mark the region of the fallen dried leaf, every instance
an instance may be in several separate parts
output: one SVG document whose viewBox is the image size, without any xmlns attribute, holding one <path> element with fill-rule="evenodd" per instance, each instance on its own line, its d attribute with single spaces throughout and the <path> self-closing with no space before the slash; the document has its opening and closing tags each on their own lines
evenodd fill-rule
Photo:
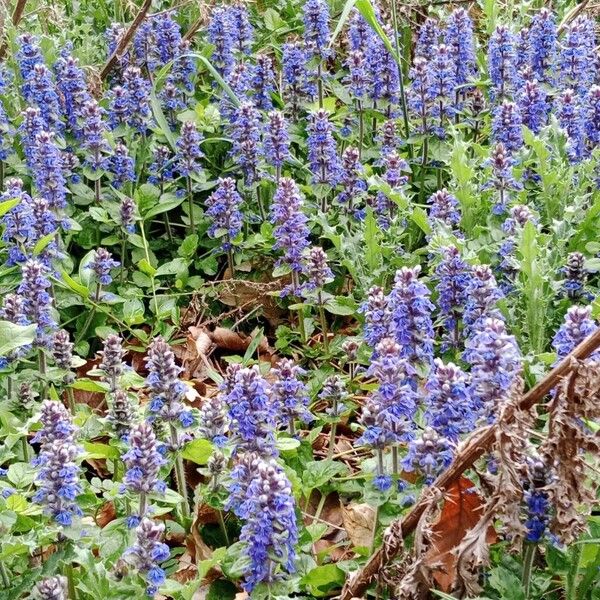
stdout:
<svg viewBox="0 0 600 600">
<path fill-rule="evenodd" d="M 347 506 L 341 506 L 343 522 L 344 527 L 354 547 L 371 547 L 373 542 L 374 529 L 376 520 L 376 509 L 367 504 L 362 504 L 352 503 Z"/>
<path fill-rule="evenodd" d="M 113 521 L 116 517 L 116 512 L 115 507 L 113 502 L 106 502 L 95 515 L 95 521 L 98 526 L 102 528 L 106 526 L 109 522 Z"/>
<path fill-rule="evenodd" d="M 438 519 L 431 526 L 431 546 L 424 557 L 424 563 L 433 569 L 432 574 L 440 590 L 444 592 L 450 592 L 456 580 L 457 557 L 454 551 L 458 546 L 467 532 L 477 524 L 482 515 L 482 509 L 485 502 L 471 481 L 464 477 L 460 477 L 448 490 Z M 494 528 L 489 528 L 486 537 L 487 543 L 493 543 L 497 538 Z"/>
</svg>

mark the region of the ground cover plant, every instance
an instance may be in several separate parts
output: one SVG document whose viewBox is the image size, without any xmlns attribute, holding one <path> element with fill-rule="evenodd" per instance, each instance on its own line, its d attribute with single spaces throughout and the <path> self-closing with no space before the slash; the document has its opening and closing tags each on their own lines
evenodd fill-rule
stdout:
<svg viewBox="0 0 600 600">
<path fill-rule="evenodd" d="M 0 6 L 0 599 L 6 600 L 169 598 L 176 600 L 444 598 L 587 600 L 600 598 L 600 514 L 598 510 L 600 403 L 599 252 L 600 58 L 596 33 L 599 7 L 592 2 L 396 2 L 392 0 L 261 0 L 246 2 L 17 0 Z"/>
</svg>

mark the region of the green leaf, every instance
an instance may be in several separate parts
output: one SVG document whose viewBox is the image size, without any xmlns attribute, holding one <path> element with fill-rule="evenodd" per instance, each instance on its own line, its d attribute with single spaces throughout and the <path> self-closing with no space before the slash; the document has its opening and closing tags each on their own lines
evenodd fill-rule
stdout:
<svg viewBox="0 0 600 600">
<path fill-rule="evenodd" d="M 289 437 L 279 437 L 276 442 L 276 447 L 280 452 L 291 451 L 296 449 L 300 446 L 300 442 L 298 439 Z"/>
<path fill-rule="evenodd" d="M 150 102 L 154 117 L 162 132 L 174 152 L 177 150 L 175 137 L 168 123 L 162 110 L 161 105 L 157 97 L 154 88 L 150 95 Z"/>
<path fill-rule="evenodd" d="M 414 207 L 413 212 L 411 218 L 416 225 L 427 235 L 431 233 L 431 228 L 428 221 L 427 214 L 422 208 L 418 207 Z"/>
<path fill-rule="evenodd" d="M 286 24 L 277 11 L 270 7 L 264 12 L 263 16 L 264 20 L 265 26 L 268 31 L 275 31 L 280 28 L 282 28 Z"/>
<path fill-rule="evenodd" d="M 62 279 L 67 286 L 78 294 L 84 298 L 89 298 L 89 289 L 85 286 L 79 283 L 72 278 L 65 271 L 61 271 Z"/>
<path fill-rule="evenodd" d="M 186 199 L 183 197 L 178 197 L 174 195 L 171 197 L 164 198 L 165 194 L 161 199 L 160 202 L 148 210 L 143 216 L 144 220 L 150 219 L 155 216 L 169 211 L 175 208 L 181 204 Z"/>
<path fill-rule="evenodd" d="M 335 564 L 328 564 L 318 566 L 314 568 L 302 578 L 302 583 L 312 589 L 312 593 L 316 595 L 328 595 L 327 593 L 331 588 L 340 586 L 345 580 L 345 573 Z"/>
<path fill-rule="evenodd" d="M 364 236 L 366 252 L 366 259 L 367 265 L 372 274 L 381 265 L 381 245 L 379 242 L 379 229 L 374 214 L 373 209 L 369 207 L 365 218 L 365 229 Z"/>
<path fill-rule="evenodd" d="M 382 28 L 376 16 L 374 8 L 370 0 L 356 0 L 356 7 L 365 20 L 377 34 L 383 42 L 388 51 L 399 65 L 401 65 L 400 59 L 395 49 Z"/>
<path fill-rule="evenodd" d="M 18 204 L 19 204 L 20 200 L 18 198 L 16 199 L 11 199 L 0 202 L 0 217 L 7 213 L 9 211 Z"/>
<path fill-rule="evenodd" d="M 144 322 L 145 307 L 142 301 L 136 298 L 125 301 L 123 305 L 123 318 L 128 325 L 140 324 Z"/>
<path fill-rule="evenodd" d="M 142 258 L 137 264 L 138 268 L 145 274 L 152 278 L 156 275 L 156 269 L 150 264 L 146 258 Z"/>
<path fill-rule="evenodd" d="M 32 466 L 26 463 L 14 463 L 10 465 L 9 464 L 7 478 L 16 488 L 21 489 L 31 484 L 34 480 L 36 472 Z"/>
<path fill-rule="evenodd" d="M 337 315 L 346 316 L 353 315 L 356 311 L 357 307 L 356 302 L 352 298 L 344 296 L 337 296 L 330 299 L 325 303 L 324 307 L 329 313 Z"/>
<path fill-rule="evenodd" d="M 56 236 L 56 232 L 52 232 L 44 236 L 37 241 L 33 249 L 33 255 L 37 256 L 49 245 Z"/>
<path fill-rule="evenodd" d="M 302 480 L 304 489 L 309 490 L 319 488 L 330 482 L 333 477 L 347 471 L 347 468 L 341 463 L 328 460 L 313 461 L 306 464 L 302 476 Z"/>
<path fill-rule="evenodd" d="M 105 393 L 109 390 L 107 384 L 106 384 L 86 378 L 78 378 L 71 386 L 72 388 L 78 390 L 90 392 Z"/>
<path fill-rule="evenodd" d="M 197 439 L 188 443 L 183 449 L 182 454 L 181 452 L 182 457 L 195 463 L 201 465 L 205 465 L 213 452 L 213 445 L 207 439 Z"/>
<path fill-rule="evenodd" d="M 34 324 L 25 326 L 14 324 L 8 321 L 0 321 L 0 356 L 5 356 L 14 350 L 32 343 L 36 334 L 36 325 Z"/>
<path fill-rule="evenodd" d="M 107 444 L 87 442 L 84 442 L 83 446 L 86 453 L 85 459 L 118 459 L 120 455 L 118 449 Z"/>
<path fill-rule="evenodd" d="M 346 0 L 346 2 L 343 9 L 337 24 L 328 44 L 328 48 L 331 48 L 333 44 L 342 30 L 357 0 Z"/>
</svg>

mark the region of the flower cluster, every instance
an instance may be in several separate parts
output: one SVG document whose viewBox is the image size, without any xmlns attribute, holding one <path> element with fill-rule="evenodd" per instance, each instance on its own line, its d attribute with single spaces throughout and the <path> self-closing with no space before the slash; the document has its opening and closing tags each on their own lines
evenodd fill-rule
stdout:
<svg viewBox="0 0 600 600">
<path fill-rule="evenodd" d="M 250 102 L 243 102 L 235 112 L 231 125 L 233 145 L 231 150 L 231 154 L 235 159 L 237 164 L 241 169 L 244 176 L 245 185 L 250 186 L 256 181 L 258 161 L 261 155 L 262 149 L 260 145 L 261 131 L 261 115 L 255 106 Z"/>
<path fill-rule="evenodd" d="M 189 177 L 193 174 L 201 171 L 200 159 L 204 156 L 200 147 L 202 137 L 194 122 L 190 121 L 185 121 L 182 126 L 180 136 L 176 143 L 177 149 L 177 153 L 175 157 L 175 163 L 177 172 L 184 177 Z"/>
<path fill-rule="evenodd" d="M 301 381 L 301 377 L 307 372 L 289 359 L 281 359 L 273 371 L 275 379 L 271 387 L 272 401 L 276 405 L 278 414 L 280 415 L 283 421 L 287 423 L 292 434 L 295 432 L 295 420 L 298 419 L 308 424 L 313 418 L 307 408 L 309 402 L 308 391 L 305 384 Z"/>
<path fill-rule="evenodd" d="M 201 437 L 210 440 L 218 447 L 223 446 L 227 440 L 226 434 L 228 426 L 228 421 L 224 399 L 224 394 L 221 392 L 212 396 L 204 401 L 201 407 L 198 422 L 198 431 Z"/>
<path fill-rule="evenodd" d="M 454 452 L 450 442 L 431 428 L 426 428 L 419 438 L 414 440 L 409 443 L 408 452 L 403 461 L 404 469 L 409 472 L 414 471 L 422 474 L 426 484 L 431 484 L 438 475 L 449 466 L 452 460 Z"/>
<path fill-rule="evenodd" d="M 566 357 L 570 352 L 588 336 L 595 332 L 598 326 L 591 317 L 591 306 L 573 306 L 568 309 L 563 323 L 552 340 L 552 345 L 557 353 L 559 359 Z M 594 353 L 594 358 L 597 357 L 598 353 Z"/>
<path fill-rule="evenodd" d="M 150 423 L 143 422 L 131 428 L 127 438 L 129 449 L 123 456 L 123 461 L 127 470 L 123 480 L 123 490 L 127 490 L 139 495 L 146 495 L 155 491 L 162 493 L 166 490 L 165 483 L 159 479 L 160 467 L 167 463 L 159 450 L 157 439 Z M 145 507 L 140 499 L 142 505 L 140 518 L 144 517 Z"/>
<path fill-rule="evenodd" d="M 103 248 L 98 248 L 95 252 L 93 258 L 89 264 L 89 268 L 94 274 L 99 285 L 106 286 L 110 285 L 112 281 L 112 276 L 110 275 L 110 271 L 120 266 L 119 262 L 113 259 L 110 252 Z"/>
<path fill-rule="evenodd" d="M 243 368 L 236 372 L 230 389 L 223 399 L 229 408 L 230 428 L 233 435 L 237 452 L 256 452 L 263 456 L 272 456 L 276 454 L 275 445 L 275 431 L 277 415 L 277 407 L 272 398 L 269 387 L 266 381 L 261 375 L 257 366 Z"/>
<path fill-rule="evenodd" d="M 36 460 L 38 471 L 36 482 L 38 489 L 33 498 L 34 502 L 44 505 L 44 511 L 50 515 L 59 526 L 71 526 L 74 516 L 79 516 L 83 513 L 76 503 L 76 498 L 83 491 L 79 479 L 81 468 L 75 463 L 82 450 L 75 444 L 75 436 L 76 430 L 72 423 L 71 416 L 61 403 L 50 401 L 44 401 L 42 405 L 41 414 L 42 429 L 34 436 L 33 441 L 41 444 L 40 454 Z"/>
<path fill-rule="evenodd" d="M 484 318 L 473 333 L 466 341 L 466 348 L 462 358 L 471 365 L 471 381 L 469 389 L 475 411 L 489 419 L 492 419 L 508 396 L 512 386 L 520 375 L 522 358 L 515 337 L 509 334 L 503 321 L 498 319 L 490 318 Z"/>
<path fill-rule="evenodd" d="M 333 137 L 333 128 L 327 112 L 323 109 L 319 109 L 318 111 L 309 115 L 307 128 L 308 134 L 308 158 L 312 174 L 314 183 L 325 184 L 332 186 L 336 186 L 340 179 L 341 172 L 340 163 L 335 141 Z"/>
<path fill-rule="evenodd" d="M 125 551 L 125 558 L 136 567 L 138 571 L 144 575 L 148 585 L 146 593 L 153 598 L 166 578 L 165 571 L 158 565 L 169 557 L 170 553 L 169 547 L 161 541 L 165 528 L 164 524 L 153 521 L 144 517 L 136 528 L 136 543 Z"/>
<path fill-rule="evenodd" d="M 365 340 L 372 348 L 376 348 L 383 339 L 392 335 L 392 322 L 389 299 L 382 288 L 378 286 L 374 286 L 368 290 L 367 298 L 359 308 L 359 312 L 363 313 L 365 321 L 364 328 L 364 336 Z"/>
<path fill-rule="evenodd" d="M 418 265 L 414 267 L 404 267 L 396 272 L 394 286 L 390 294 L 389 300 L 395 338 L 402 348 L 402 355 L 412 363 L 428 366 L 433 362 L 433 341 L 434 335 L 432 319 L 432 313 L 434 306 L 429 299 L 430 292 L 425 284 L 418 279 L 422 268 Z"/>
<path fill-rule="evenodd" d="M 454 246 L 449 246 L 442 249 L 442 258 L 435 270 L 435 276 L 438 282 L 435 288 L 438 294 L 437 303 L 439 307 L 444 331 L 444 341 L 443 348 L 450 347 L 455 348 L 459 346 L 461 336 L 460 325 L 461 316 L 467 299 L 467 290 L 471 281 L 470 268 L 465 261 L 461 258 L 459 250 Z"/>
<path fill-rule="evenodd" d="M 462 434 L 468 433 L 474 428 L 476 415 L 472 409 L 471 400 L 468 387 L 468 377 L 458 366 L 451 362 L 446 364 L 437 357 L 434 362 L 434 367 L 425 387 L 427 393 L 425 401 L 425 420 L 428 426 L 445 438 L 457 443 Z"/>
<path fill-rule="evenodd" d="M 179 378 L 182 368 L 176 365 L 174 353 L 170 347 L 163 338 L 159 336 L 154 339 L 149 347 L 147 356 L 145 360 L 148 371 L 146 382 L 150 390 L 150 402 L 149 407 L 153 419 L 159 418 L 163 422 L 173 425 L 178 422 L 184 427 L 190 427 L 193 423 L 193 415 L 183 402 L 187 387 Z"/>
<path fill-rule="evenodd" d="M 245 572 L 244 590 L 250 592 L 260 583 L 271 583 L 281 578 L 285 574 L 295 573 L 296 547 L 298 539 L 298 531 L 295 514 L 295 505 L 290 483 L 282 469 L 274 460 L 254 460 L 252 478 L 244 492 L 244 499 L 237 508 L 236 513 L 244 522 L 239 539 L 244 543 L 244 551 L 250 562 Z"/>
<path fill-rule="evenodd" d="M 236 184 L 234 180 L 230 178 L 219 179 L 217 188 L 208 198 L 206 202 L 206 214 L 212 221 L 207 233 L 212 237 L 224 237 L 221 246 L 224 251 L 230 250 L 233 246 L 235 238 L 240 234 L 243 222 L 240 207 L 242 203 L 242 198 L 236 189 Z"/>
<path fill-rule="evenodd" d="M 302 210 L 303 198 L 294 180 L 285 177 L 280 179 L 278 187 L 273 198 L 270 219 L 275 226 L 273 233 L 275 239 L 274 250 L 283 250 L 284 254 L 277 264 L 286 263 L 292 271 L 294 279 L 291 292 L 298 293 L 298 274 L 304 269 L 303 256 L 305 251 L 310 245 L 308 238 L 310 232 L 307 223 L 308 219 Z"/>
<path fill-rule="evenodd" d="M 567 261 L 563 270 L 565 275 L 565 280 L 563 284 L 564 291 L 568 298 L 573 299 L 577 299 L 584 295 L 585 284 L 587 277 L 587 273 L 585 267 L 585 256 L 579 252 L 571 252 L 567 257 Z"/>
</svg>

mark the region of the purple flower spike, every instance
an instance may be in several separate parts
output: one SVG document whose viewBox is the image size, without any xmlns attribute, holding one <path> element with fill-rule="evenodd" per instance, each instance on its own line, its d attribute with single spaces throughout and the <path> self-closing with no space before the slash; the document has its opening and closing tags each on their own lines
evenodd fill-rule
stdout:
<svg viewBox="0 0 600 600">
<path fill-rule="evenodd" d="M 329 23 L 330 19 L 329 8 L 327 0 L 307 0 L 304 4 L 303 9 L 304 31 L 304 41 L 309 52 L 320 59 L 327 58 L 331 53 L 328 46 L 330 36 Z"/>
<path fill-rule="evenodd" d="M 333 127 L 329 119 L 328 113 L 324 109 L 320 109 L 308 116 L 308 157 L 313 178 L 313 183 L 326 184 L 335 187 L 339 182 L 341 173 L 340 164 L 335 141 L 333 137 Z"/>
<path fill-rule="evenodd" d="M 415 47 L 415 56 L 419 56 L 429 60 L 433 55 L 433 49 L 439 45 L 441 32 L 440 30 L 439 23 L 435 18 L 428 17 L 422 25 L 421 25 Z"/>
<path fill-rule="evenodd" d="M 303 198 L 296 183 L 292 179 L 284 177 L 280 181 L 273 199 L 271 210 L 270 221 L 275 225 L 273 233 L 275 239 L 274 250 L 283 250 L 284 256 L 277 260 L 277 265 L 287 264 L 295 275 L 295 283 L 292 292 L 298 293 L 298 275 L 303 269 L 303 254 L 310 244 L 308 237 L 310 232 L 307 223 L 308 219 L 302 210 L 303 204 Z"/>
<path fill-rule="evenodd" d="M 51 341 L 49 333 L 56 328 L 56 323 L 52 314 L 53 304 L 52 296 L 47 291 L 51 286 L 48 276 L 48 268 L 38 260 L 30 259 L 22 265 L 22 280 L 17 292 L 24 298 L 23 307 L 24 313 L 29 322 L 37 325 L 36 337 L 33 345 L 40 347 L 50 347 Z"/>
<path fill-rule="evenodd" d="M 244 522 L 240 536 L 240 540 L 245 543 L 245 553 L 250 562 L 245 573 L 244 589 L 250 593 L 259 583 L 269 584 L 282 578 L 286 574 L 295 573 L 296 549 L 298 538 L 298 531 L 295 513 L 296 508 L 290 483 L 281 467 L 273 460 L 260 460 L 256 462 L 251 481 L 245 490 L 244 499 L 236 512 Z"/>
<path fill-rule="evenodd" d="M 365 321 L 364 330 L 364 338 L 368 345 L 375 349 L 381 340 L 392 335 L 392 324 L 389 300 L 386 296 L 384 291 L 381 287 L 375 286 L 369 289 L 367 296 L 367 300 L 360 306 L 359 311 L 364 314 Z"/>
<path fill-rule="evenodd" d="M 514 65 L 515 56 L 514 51 L 514 41 L 512 32 L 505 25 L 500 25 L 495 30 L 490 39 L 488 47 L 488 58 L 490 77 L 492 84 L 491 95 L 493 100 L 497 98 L 503 100 L 506 96 L 510 96 L 515 82 L 516 75 Z"/>
<path fill-rule="evenodd" d="M 112 185 L 117 189 L 122 188 L 125 183 L 135 181 L 135 166 L 133 158 L 129 154 L 127 147 L 121 143 L 116 143 L 113 153 L 109 160 L 109 169 L 113 176 Z"/>
<path fill-rule="evenodd" d="M 440 473 L 446 469 L 450 464 L 454 455 L 454 450 L 449 440 L 430 428 L 426 428 L 419 439 L 414 440 L 409 443 L 408 452 L 403 461 L 403 466 L 406 471 L 411 472 L 415 471 L 423 475 L 425 484 L 430 485 Z"/>
<path fill-rule="evenodd" d="M 571 351 L 587 337 L 596 331 L 598 327 L 594 320 L 591 317 L 591 306 L 573 306 L 568 309 L 563 323 L 557 332 L 552 342 L 553 347 L 557 353 L 560 360 L 568 355 Z M 592 358 L 597 361 L 600 353 L 595 352 Z"/>
<path fill-rule="evenodd" d="M 427 287 L 418 279 L 422 268 L 418 265 L 414 267 L 404 267 L 396 272 L 394 287 L 390 294 L 390 307 L 396 340 L 402 348 L 402 355 L 414 365 L 430 366 L 433 360 L 433 340 L 434 336 L 433 325 L 431 316 L 434 306 L 429 299 L 430 293 Z"/>
<path fill-rule="evenodd" d="M 442 436 L 457 443 L 461 435 L 471 432 L 475 426 L 476 414 L 473 410 L 468 388 L 468 376 L 458 366 L 453 363 L 444 364 L 440 359 L 435 359 L 432 373 L 425 386 L 427 394 L 425 402 L 426 409 L 425 414 L 425 420 L 428 425 Z"/>
<path fill-rule="evenodd" d="M 530 28 L 529 37 L 531 48 L 531 63 L 536 79 L 542 83 L 551 83 L 551 69 L 555 60 L 556 51 L 557 29 L 553 13 L 546 8 L 542 8 L 534 17 Z"/>
<path fill-rule="evenodd" d="M 112 281 L 112 276 L 110 275 L 110 271 L 120 266 L 119 262 L 114 260 L 110 252 L 103 248 L 98 248 L 95 252 L 93 260 L 89 264 L 88 268 L 93 271 L 97 279 L 98 283 L 104 286 L 108 286 Z"/>
<path fill-rule="evenodd" d="M 41 443 L 41 450 L 36 462 L 39 469 L 36 481 L 39 489 L 33 497 L 33 501 L 44 506 L 44 512 L 50 514 L 58 525 L 67 527 L 72 525 L 73 517 L 83 515 L 75 500 L 82 490 L 79 480 L 81 470 L 76 462 L 81 452 L 74 439 L 75 431 L 70 415 L 62 405 L 56 402 L 45 401 L 42 406 L 41 420 L 43 425 L 42 429 L 37 433 L 33 440 Z"/>
<path fill-rule="evenodd" d="M 174 426 L 177 422 L 184 427 L 190 427 L 193 423 L 193 416 L 189 410 L 183 402 L 187 387 L 179 378 L 182 368 L 176 365 L 174 352 L 162 337 L 157 337 L 152 342 L 148 350 L 148 354 L 145 360 L 148 371 L 146 382 L 150 389 L 150 399 L 149 408 L 154 418 L 158 417 Z"/>
<path fill-rule="evenodd" d="M 133 564 L 146 579 L 147 585 L 146 594 L 153 598 L 166 578 L 165 571 L 159 567 L 159 563 L 163 562 L 169 558 L 170 552 L 169 547 L 161 541 L 165 528 L 164 524 L 153 521 L 144 517 L 136 528 L 136 543 L 131 547 L 127 549 L 124 556 L 127 561 Z"/>
<path fill-rule="evenodd" d="M 265 128 L 264 141 L 264 148 L 265 158 L 268 164 L 275 166 L 279 173 L 284 163 L 290 158 L 288 125 L 282 112 L 277 111 L 273 111 L 268 114 L 268 120 Z"/>
<path fill-rule="evenodd" d="M 271 397 L 269 387 L 265 379 L 261 375 L 257 366 L 243 368 L 235 373 L 231 388 L 224 398 L 229 408 L 230 426 L 235 442 L 236 452 L 256 452 L 263 456 L 274 456 L 277 452 L 275 448 L 275 432 L 277 413 L 277 408 Z"/>
<path fill-rule="evenodd" d="M 442 259 L 435 270 L 435 276 L 438 282 L 436 289 L 438 296 L 437 304 L 440 310 L 444 331 L 442 351 L 448 348 L 458 348 L 461 340 L 461 330 L 460 323 L 465 304 L 468 298 L 467 291 L 471 281 L 470 268 L 461 257 L 458 249 L 454 245 L 442 249 Z"/>
<path fill-rule="evenodd" d="M 275 73 L 272 61 L 270 57 L 264 54 L 258 54 L 256 57 L 256 64 L 253 69 L 252 81 L 254 92 L 254 100 L 256 107 L 267 112 L 273 108 L 273 104 L 271 96 L 275 89 Z"/>
<path fill-rule="evenodd" d="M 245 185 L 250 186 L 256 181 L 258 176 L 257 171 L 258 163 L 261 156 L 260 138 L 261 136 L 261 115 L 255 106 L 250 102 L 243 102 L 235 112 L 231 127 L 231 135 L 233 143 L 231 154 L 242 171 L 244 178 Z"/>
<path fill-rule="evenodd" d="M 517 151 L 523 146 L 522 125 L 522 117 L 518 106 L 514 102 L 505 101 L 495 109 L 493 114 L 492 129 L 492 136 L 495 141 L 503 144 L 509 152 Z"/>
<path fill-rule="evenodd" d="M 191 174 L 201 172 L 200 160 L 204 155 L 199 145 L 203 139 L 194 122 L 190 121 L 183 122 L 180 136 L 176 143 L 177 153 L 175 157 L 176 169 L 181 176 L 188 178 Z"/>
<path fill-rule="evenodd" d="M 229 178 L 219 179 L 216 191 L 211 194 L 206 201 L 206 215 L 211 218 L 212 222 L 208 230 L 209 237 L 219 237 L 223 236 L 223 242 L 221 248 L 225 251 L 230 250 L 233 246 L 234 239 L 239 235 L 242 229 L 243 219 L 240 207 L 243 201 L 241 195 L 237 192 L 235 180 Z"/>
<path fill-rule="evenodd" d="M 462 358 L 471 365 L 471 383 L 469 389 L 475 409 L 483 416 L 489 420 L 494 418 L 502 404 L 509 395 L 511 387 L 521 372 L 522 357 L 515 338 L 506 331 L 506 326 L 502 320 L 490 318 L 485 318 L 478 322 L 478 327 L 466 342 L 466 349 Z"/>
<path fill-rule="evenodd" d="M 123 461 L 127 469 L 124 476 L 123 488 L 136 494 L 148 494 L 154 492 L 164 493 L 166 487 L 164 482 L 159 479 L 160 468 L 167 463 L 158 448 L 158 443 L 151 424 L 146 422 L 142 422 L 131 429 L 127 438 L 129 449 L 127 453 L 123 455 Z M 141 519 L 145 514 L 139 514 Z"/>
<path fill-rule="evenodd" d="M 314 419 L 308 410 L 309 396 L 307 386 L 299 379 L 307 373 L 290 359 L 281 359 L 273 371 L 276 379 L 272 385 L 272 393 L 273 401 L 276 405 L 278 411 L 285 423 L 286 421 L 293 435 L 295 431 L 294 422 L 298 419 L 305 423 L 309 423 Z"/>
</svg>

